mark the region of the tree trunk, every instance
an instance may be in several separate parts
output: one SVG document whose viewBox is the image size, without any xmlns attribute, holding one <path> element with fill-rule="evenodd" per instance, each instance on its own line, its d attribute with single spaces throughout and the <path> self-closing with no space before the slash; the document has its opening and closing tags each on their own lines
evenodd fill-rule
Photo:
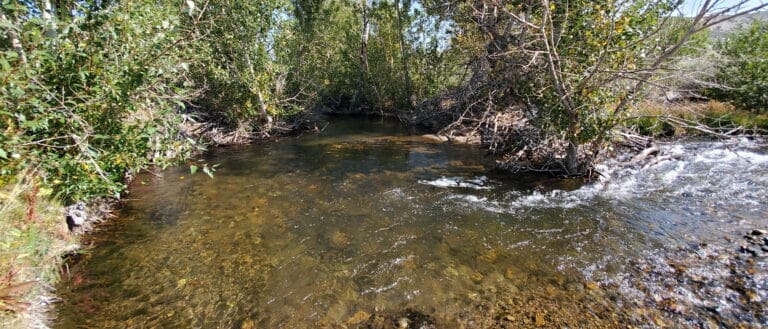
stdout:
<svg viewBox="0 0 768 329">
<path fill-rule="evenodd" d="M 567 155 L 566 161 L 567 171 L 567 175 L 571 176 L 580 174 L 578 163 L 578 141 L 574 138 L 570 138 L 568 142 Z"/>
<path fill-rule="evenodd" d="M 360 3 L 362 11 L 362 16 L 361 39 L 359 58 L 360 63 L 360 68 L 358 85 L 358 89 L 353 101 L 353 106 L 358 107 L 360 106 L 365 90 L 366 84 L 366 75 L 369 69 L 368 66 L 368 56 L 367 51 L 369 32 L 370 28 L 367 7 L 367 0 L 361 0 Z"/>
<path fill-rule="evenodd" d="M 267 105 L 265 101 L 262 93 L 260 87 L 256 87 L 255 91 L 259 108 L 259 114 L 261 118 L 264 125 L 264 130 L 269 131 L 272 127 L 273 123 L 273 119 L 268 110 Z M 254 67 L 250 58 L 250 55 L 246 54 L 246 61 L 251 77 L 252 81 L 257 81 L 257 76 L 255 72 Z M 252 86 L 251 93 L 254 89 Z"/>
<path fill-rule="evenodd" d="M 567 135 L 568 145 L 566 153 L 566 166 L 567 174 L 571 176 L 580 174 L 578 154 L 579 146 L 579 142 L 577 134 L 578 128 L 578 114 L 573 110 L 569 110 Z"/>
<path fill-rule="evenodd" d="M 46 26 L 44 35 L 49 38 L 53 38 L 57 36 L 57 30 L 56 17 L 57 13 L 55 5 L 49 0 L 43 0 L 42 12 L 41 14 Z"/>
<path fill-rule="evenodd" d="M 11 44 L 12 49 L 17 53 L 22 64 L 26 64 L 27 60 L 25 51 L 18 35 L 15 28 L 19 24 L 15 24 L 9 20 L 5 13 L 0 11 L 0 20 L 3 24 L 8 26 L 6 34 Z"/>
<path fill-rule="evenodd" d="M 262 118 L 264 126 L 264 131 L 268 131 L 272 129 L 273 122 L 273 118 L 272 117 L 269 113 L 261 91 L 257 91 L 257 96 L 259 104 L 259 108 L 260 114 Z"/>
<path fill-rule="evenodd" d="M 405 90 L 405 97 L 410 107 L 414 105 L 411 99 L 412 95 L 411 85 L 411 81 L 409 71 L 407 51 L 404 37 L 403 26 L 403 22 L 401 10 L 401 0 L 396 0 L 397 21 L 398 25 L 399 40 L 400 44 L 402 65 L 403 75 Z"/>
</svg>

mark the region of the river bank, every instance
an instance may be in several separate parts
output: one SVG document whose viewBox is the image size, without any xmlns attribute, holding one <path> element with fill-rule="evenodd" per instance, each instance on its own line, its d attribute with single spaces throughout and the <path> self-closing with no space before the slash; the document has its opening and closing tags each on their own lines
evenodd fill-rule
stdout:
<svg viewBox="0 0 768 329">
<path fill-rule="evenodd" d="M 48 287 L 54 284 L 57 276 L 55 272 L 61 264 L 60 255 L 71 253 L 81 248 L 77 237 L 67 232 L 66 223 L 60 219 L 66 215 L 61 206 L 46 200 L 45 195 L 49 191 L 38 191 L 39 195 L 32 200 L 43 200 L 37 203 L 33 214 L 38 214 L 44 219 L 41 223 L 51 227 L 42 233 L 55 238 L 49 238 L 49 242 L 39 245 L 48 253 L 40 259 L 44 259 L 47 263 L 42 266 L 27 266 L 26 269 L 51 273 L 55 275 L 45 277 L 35 273 L 19 275 L 15 279 L 26 278 L 36 278 L 31 281 L 44 282 L 39 289 L 34 291 L 30 296 L 37 296 L 23 301 L 29 303 L 28 312 L 8 322 L 8 327 L 44 327 L 48 321 L 46 311 L 50 304 L 55 298 Z M 722 275 L 716 278 L 709 278 L 707 282 L 711 282 L 720 288 L 714 290 L 720 293 L 737 294 L 730 297 L 721 296 L 723 300 L 728 299 L 737 304 L 731 308 L 738 311 L 729 311 L 739 313 L 753 308 L 755 304 L 765 300 L 767 296 L 761 296 L 758 288 L 765 284 L 765 278 L 757 277 L 750 274 L 759 273 L 766 263 L 744 260 L 742 258 L 744 253 L 754 252 L 757 259 L 761 259 L 762 246 L 759 241 L 760 237 L 755 237 L 756 244 L 743 250 L 740 246 L 728 247 L 718 246 L 715 252 L 708 253 L 718 255 L 715 259 L 720 262 L 719 266 L 727 266 L 737 273 L 748 273 L 743 275 Z M 677 281 L 669 281 L 653 283 L 652 288 L 646 287 L 635 287 L 635 295 L 639 304 L 645 307 L 672 314 L 677 314 L 675 310 L 695 308 L 700 306 L 692 305 L 690 301 L 676 301 L 671 297 L 654 297 L 650 295 L 641 298 L 637 291 L 653 293 L 659 296 L 660 286 L 669 286 L 687 287 L 687 291 L 698 291 L 693 287 L 685 286 L 693 282 L 701 282 L 692 280 L 687 273 L 680 271 Z M 716 264 L 710 264 L 712 257 L 701 257 L 694 259 L 677 256 L 678 260 L 658 260 L 663 263 L 639 266 L 637 272 L 642 279 L 628 281 L 639 281 L 651 285 L 652 279 L 662 277 L 667 265 L 659 265 L 668 263 L 681 264 L 686 268 L 713 268 Z M 504 304 L 500 304 L 490 308 L 498 311 L 498 315 L 492 312 L 478 313 L 471 316 L 487 319 L 504 319 L 499 323 L 510 322 L 507 324 L 514 327 L 512 319 L 523 321 L 514 325 L 535 324 L 539 316 L 535 312 L 528 315 L 519 317 L 500 315 L 505 310 L 516 309 L 515 313 L 531 305 L 538 297 L 528 301 L 516 303 L 517 308 Z M 680 159 L 682 154 L 673 150 L 671 154 L 660 152 L 654 157 L 645 158 L 640 161 L 631 161 L 632 154 L 623 154 L 624 158 L 618 159 L 618 163 L 608 164 L 612 171 L 616 168 L 627 167 L 628 163 L 635 169 L 654 166 L 662 164 L 661 158 L 667 157 L 665 161 L 673 162 Z M 474 142 L 435 135 L 421 137 L 413 137 L 394 139 L 388 137 L 374 138 L 363 143 L 400 143 L 406 141 L 410 143 L 440 143 L 474 144 Z M 598 285 L 592 281 L 588 280 L 581 282 L 558 283 L 553 286 L 557 288 L 582 292 L 591 292 L 596 287 L 605 286 L 615 290 L 621 284 L 610 282 L 603 282 Z M 29 213 L 28 208 L 30 197 L 27 191 L 34 188 L 19 186 L 14 194 L 17 201 L 17 207 L 15 211 L 21 214 Z M 93 204 L 89 209 L 101 209 L 97 211 L 91 210 L 85 212 L 93 214 L 88 216 L 89 220 L 84 226 L 99 222 L 110 213 L 102 202 Z M 566 321 L 567 316 L 559 314 L 553 310 L 544 312 L 547 323 L 574 324 L 576 323 Z M 679 256 L 687 253 L 695 255 L 702 246 L 697 244 L 695 249 L 680 249 Z M 742 285 L 738 287 L 725 285 L 725 282 L 738 277 Z M 378 314 L 368 309 L 369 315 L 373 314 L 372 319 L 392 317 L 392 314 Z M 70 277 L 69 273 L 63 272 L 64 277 L 68 280 L 82 280 L 75 276 Z M 759 318 L 766 317 L 757 311 L 749 311 Z M 662 319 L 658 321 L 684 323 L 679 320 Z M 31 235 L 23 231 L 19 236 L 25 237 Z M 625 318 L 624 321 L 640 321 L 636 319 Z M 656 321 L 644 317 L 642 321 Z M 476 183 L 467 182 L 466 187 Z M 534 295 L 541 293 L 547 294 L 545 288 L 544 292 L 538 292 Z M 604 315 L 597 319 L 607 319 Z M 470 278 L 475 272 L 467 274 Z M 30 254 L 39 255 L 39 251 Z M 710 298 L 713 293 L 709 289 Z M 26 282 L 30 279 L 25 279 L 21 282 Z M 608 321 L 605 324 L 616 323 Z M 457 185 L 464 186 L 463 182 Z M 14 232 L 12 229 L 6 232 Z M 365 323 L 362 319 L 359 323 Z M 760 230 L 759 226 L 754 228 Z"/>
<path fill-rule="evenodd" d="M 594 327 L 729 326 L 760 326 L 764 319 L 759 310 L 761 302 L 741 300 L 764 286 L 762 258 L 743 259 L 737 240 L 759 226 L 765 209 L 752 202 L 763 198 L 765 151 L 745 139 L 742 144 L 674 143 L 660 145 L 662 155 L 688 155 L 645 167 L 645 162 L 633 167 L 606 164 L 607 179 L 576 187 L 559 179 L 494 172 L 492 158 L 485 161 L 476 147 L 431 142 L 391 127 L 362 132 L 358 118 L 339 127 L 331 124 L 323 134 L 259 145 L 213 150 L 205 160 L 222 164 L 214 179 L 189 175 L 187 168 L 172 168 L 162 177 L 143 175 L 133 187 L 135 197 L 119 212 L 119 216 L 94 237 L 97 246 L 73 270 L 73 279 L 62 283 L 59 329 L 85 325 L 96 327 L 130 325 L 158 326 L 323 327 L 398 327 L 401 320 L 447 328 L 485 324 L 492 327 L 586 325 Z M 759 274 L 748 277 L 729 273 L 730 269 Z"/>
<path fill-rule="evenodd" d="M 129 191 L 124 191 L 118 197 L 100 197 L 67 205 L 54 196 L 52 188 L 40 187 L 39 172 L 29 170 L 0 183 L 0 236 L 0 327 L 9 329 L 48 328 L 52 319 L 51 311 L 60 300 L 53 287 L 62 279 L 69 279 L 67 258 L 84 252 L 84 243 L 89 244 L 87 235 L 113 217 L 113 212 L 120 208 L 124 198 L 131 198 Z M 267 142 L 287 136 L 309 131 L 320 131 L 317 126 L 303 118 L 290 123 L 278 122 L 273 124 L 271 134 L 262 129 L 251 131 L 240 129 L 232 130 L 222 129 L 204 122 L 184 121 L 181 128 L 184 137 L 204 140 L 202 144 L 215 147 Z M 170 153 L 163 154 L 168 158 L 175 158 L 175 162 L 203 168 L 208 164 L 187 161 L 201 156 L 204 149 L 198 147 L 196 152 Z M 137 173 L 126 172 L 122 183 L 129 185 Z M 152 168 L 151 173 L 162 169 Z"/>
</svg>

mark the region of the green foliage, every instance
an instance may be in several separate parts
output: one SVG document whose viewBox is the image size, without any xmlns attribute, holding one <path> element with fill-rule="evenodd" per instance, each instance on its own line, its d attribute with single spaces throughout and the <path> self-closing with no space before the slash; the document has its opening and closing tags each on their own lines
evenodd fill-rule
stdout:
<svg viewBox="0 0 768 329">
<path fill-rule="evenodd" d="M 658 34 L 662 41 L 662 45 L 674 44 L 685 36 L 692 23 L 692 19 L 687 17 L 679 17 L 673 16 L 661 21 Z M 705 30 L 692 34 L 689 38 L 675 55 L 677 57 L 688 57 L 701 56 L 711 45 L 711 38 L 709 30 Z"/>
<path fill-rule="evenodd" d="M 207 3 L 208 7 L 202 12 L 198 26 L 203 37 L 197 46 L 196 52 L 202 55 L 203 59 L 193 66 L 194 77 L 198 84 L 204 88 L 204 92 L 196 103 L 209 118 L 230 127 L 259 118 L 266 120 L 267 116 L 283 114 L 282 101 L 284 97 L 284 78 L 288 69 L 279 62 L 286 47 L 284 33 L 289 28 L 287 15 L 288 3 L 280 0 L 261 0 L 249 1 L 227 0 L 214 0 Z"/>
<path fill-rule="evenodd" d="M 552 17 L 554 30 L 566 30 L 570 32 L 562 35 L 558 45 L 559 67 L 564 93 L 572 94 L 572 109 L 567 109 L 562 97 L 553 90 L 542 93 L 538 100 L 539 106 L 552 109 L 550 116 L 543 119 L 553 125 L 556 131 L 566 131 L 570 123 L 568 111 L 574 111 L 579 123 L 572 132 L 580 143 L 592 142 L 616 123 L 615 111 L 622 111 L 613 107 L 627 97 L 631 97 L 633 81 L 622 79 L 626 76 L 631 76 L 633 71 L 641 69 L 648 64 L 645 58 L 653 58 L 664 49 L 664 45 L 656 42 L 648 42 L 647 38 L 649 33 L 658 27 L 661 21 L 674 7 L 671 2 L 661 1 L 635 1 L 626 8 L 617 8 L 612 1 L 577 1 L 564 4 L 553 5 Z M 556 83 L 549 74 L 549 79 L 537 80 L 538 88 L 543 89 L 546 85 Z M 535 49 L 545 49 L 540 45 L 534 45 Z M 575 11 L 579 15 L 569 15 Z"/>
<path fill-rule="evenodd" d="M 53 189 L 62 200 L 78 200 L 100 195 L 117 195 L 124 187 L 122 181 L 126 172 L 136 171 L 151 164 L 166 165 L 169 158 L 188 155 L 195 147 L 193 141 L 180 137 L 178 130 L 179 116 L 175 114 L 192 95 L 187 73 L 188 64 L 196 59 L 186 49 L 189 32 L 182 27 L 177 7 L 171 4 L 159 6 L 153 1 L 126 2 L 102 9 L 73 3 L 81 15 L 59 16 L 55 21 L 55 33 L 46 33 L 53 27 L 30 13 L 40 9 L 31 5 L 25 6 L 6 0 L 5 14 L 13 17 L 15 24 L 2 26 L 5 37 L 11 28 L 19 34 L 26 62 L 22 61 L 20 53 L 5 42 L 0 57 L 0 74 L 4 81 L 0 90 L 0 128 L 4 134 L 0 140 L 2 176 L 10 178 L 24 168 L 40 168 L 42 185 Z"/>
<path fill-rule="evenodd" d="M 415 101 L 423 100 L 445 90 L 447 86 L 459 83 L 455 77 L 460 63 L 446 45 L 440 43 L 441 37 L 440 25 L 446 21 L 431 15 L 416 5 L 416 1 L 355 1 L 333 0 L 329 1 L 295 0 L 293 6 L 296 30 L 289 38 L 290 52 L 286 53 L 286 62 L 291 69 L 287 80 L 289 95 L 301 95 L 302 104 L 311 106 L 314 102 L 344 109 L 356 106 L 378 111 L 393 111 L 410 109 Z M 365 66 L 361 60 L 361 49 L 364 29 L 363 24 L 364 16 L 368 22 L 369 32 L 366 45 Z"/>
<path fill-rule="evenodd" d="M 634 118 L 626 120 L 624 123 L 627 127 L 636 131 L 640 134 L 646 136 L 659 137 L 675 135 L 675 127 L 663 120 L 661 120 L 655 117 L 642 117 L 640 118 Z"/>
<path fill-rule="evenodd" d="M 741 109 L 757 111 L 763 111 L 768 110 L 768 21 L 755 21 L 749 28 L 732 34 L 717 44 L 717 48 L 726 58 L 726 63 L 722 65 L 717 75 L 717 82 L 725 86 L 721 88 L 712 88 L 707 91 L 708 95 L 719 100 L 729 101 Z"/>
<path fill-rule="evenodd" d="M 512 155 L 524 148 L 545 150 L 542 164 L 548 171 L 555 164 L 571 175 L 586 171 L 595 156 L 603 149 L 612 129 L 623 120 L 628 109 L 635 106 L 643 97 L 648 85 L 673 82 L 681 86 L 705 75 L 683 77 L 671 74 L 661 77 L 659 72 L 669 72 L 669 68 L 687 68 L 701 62 L 681 61 L 681 57 L 697 56 L 709 48 L 706 24 L 723 18 L 733 12 L 717 12 L 707 7 L 711 14 L 689 19 L 673 16 L 682 1 L 670 0 L 649 0 L 625 2 L 597 1 L 518 0 L 514 1 L 476 3 L 460 1 L 427 1 L 427 6 L 436 14 L 453 21 L 457 26 L 450 47 L 461 49 L 469 60 L 472 76 L 456 93 L 466 98 L 465 113 L 484 118 L 490 111 L 505 112 L 519 110 L 525 114 L 525 124 L 534 132 L 517 139 L 531 141 L 525 145 L 516 142 Z"/>
<path fill-rule="evenodd" d="M 344 98 L 349 99 L 355 89 L 359 74 L 358 57 L 360 38 L 359 19 L 353 3 L 342 1 L 294 1 L 294 16 L 296 20 L 296 31 L 290 35 L 289 49 L 284 58 L 291 68 L 287 80 L 287 89 L 300 97 L 300 102 L 307 105 L 314 103 L 341 103 Z"/>
</svg>

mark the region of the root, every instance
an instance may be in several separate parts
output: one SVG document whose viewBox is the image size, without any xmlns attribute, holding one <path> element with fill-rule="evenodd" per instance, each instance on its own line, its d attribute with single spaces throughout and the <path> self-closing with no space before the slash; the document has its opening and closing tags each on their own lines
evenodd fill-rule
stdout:
<svg viewBox="0 0 768 329">
<path fill-rule="evenodd" d="M 542 172 L 557 175 L 568 174 L 565 163 L 567 143 L 561 136 L 537 127 L 531 120 L 533 110 L 523 104 L 515 102 L 507 96 L 500 96 L 490 83 L 479 87 L 463 87 L 435 98 L 424 103 L 419 107 L 415 116 L 409 118 L 412 127 L 420 128 L 437 133 L 434 139 L 451 141 L 464 140 L 478 140 L 482 148 L 488 149 L 488 154 L 498 157 L 497 167 L 514 172 Z M 589 176 L 593 176 L 591 149 L 588 145 L 584 145 L 579 150 L 579 172 Z"/>
</svg>

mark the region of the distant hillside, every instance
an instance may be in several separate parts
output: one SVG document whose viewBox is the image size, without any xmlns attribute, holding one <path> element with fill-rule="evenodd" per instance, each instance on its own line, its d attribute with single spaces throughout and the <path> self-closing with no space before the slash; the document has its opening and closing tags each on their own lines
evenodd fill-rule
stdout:
<svg viewBox="0 0 768 329">
<path fill-rule="evenodd" d="M 735 18 L 731 20 L 722 23 L 710 29 L 710 36 L 714 39 L 720 39 L 724 37 L 730 33 L 746 27 L 750 25 L 753 21 L 758 20 L 768 20 L 768 12 L 764 11 L 754 13 Z"/>
</svg>

